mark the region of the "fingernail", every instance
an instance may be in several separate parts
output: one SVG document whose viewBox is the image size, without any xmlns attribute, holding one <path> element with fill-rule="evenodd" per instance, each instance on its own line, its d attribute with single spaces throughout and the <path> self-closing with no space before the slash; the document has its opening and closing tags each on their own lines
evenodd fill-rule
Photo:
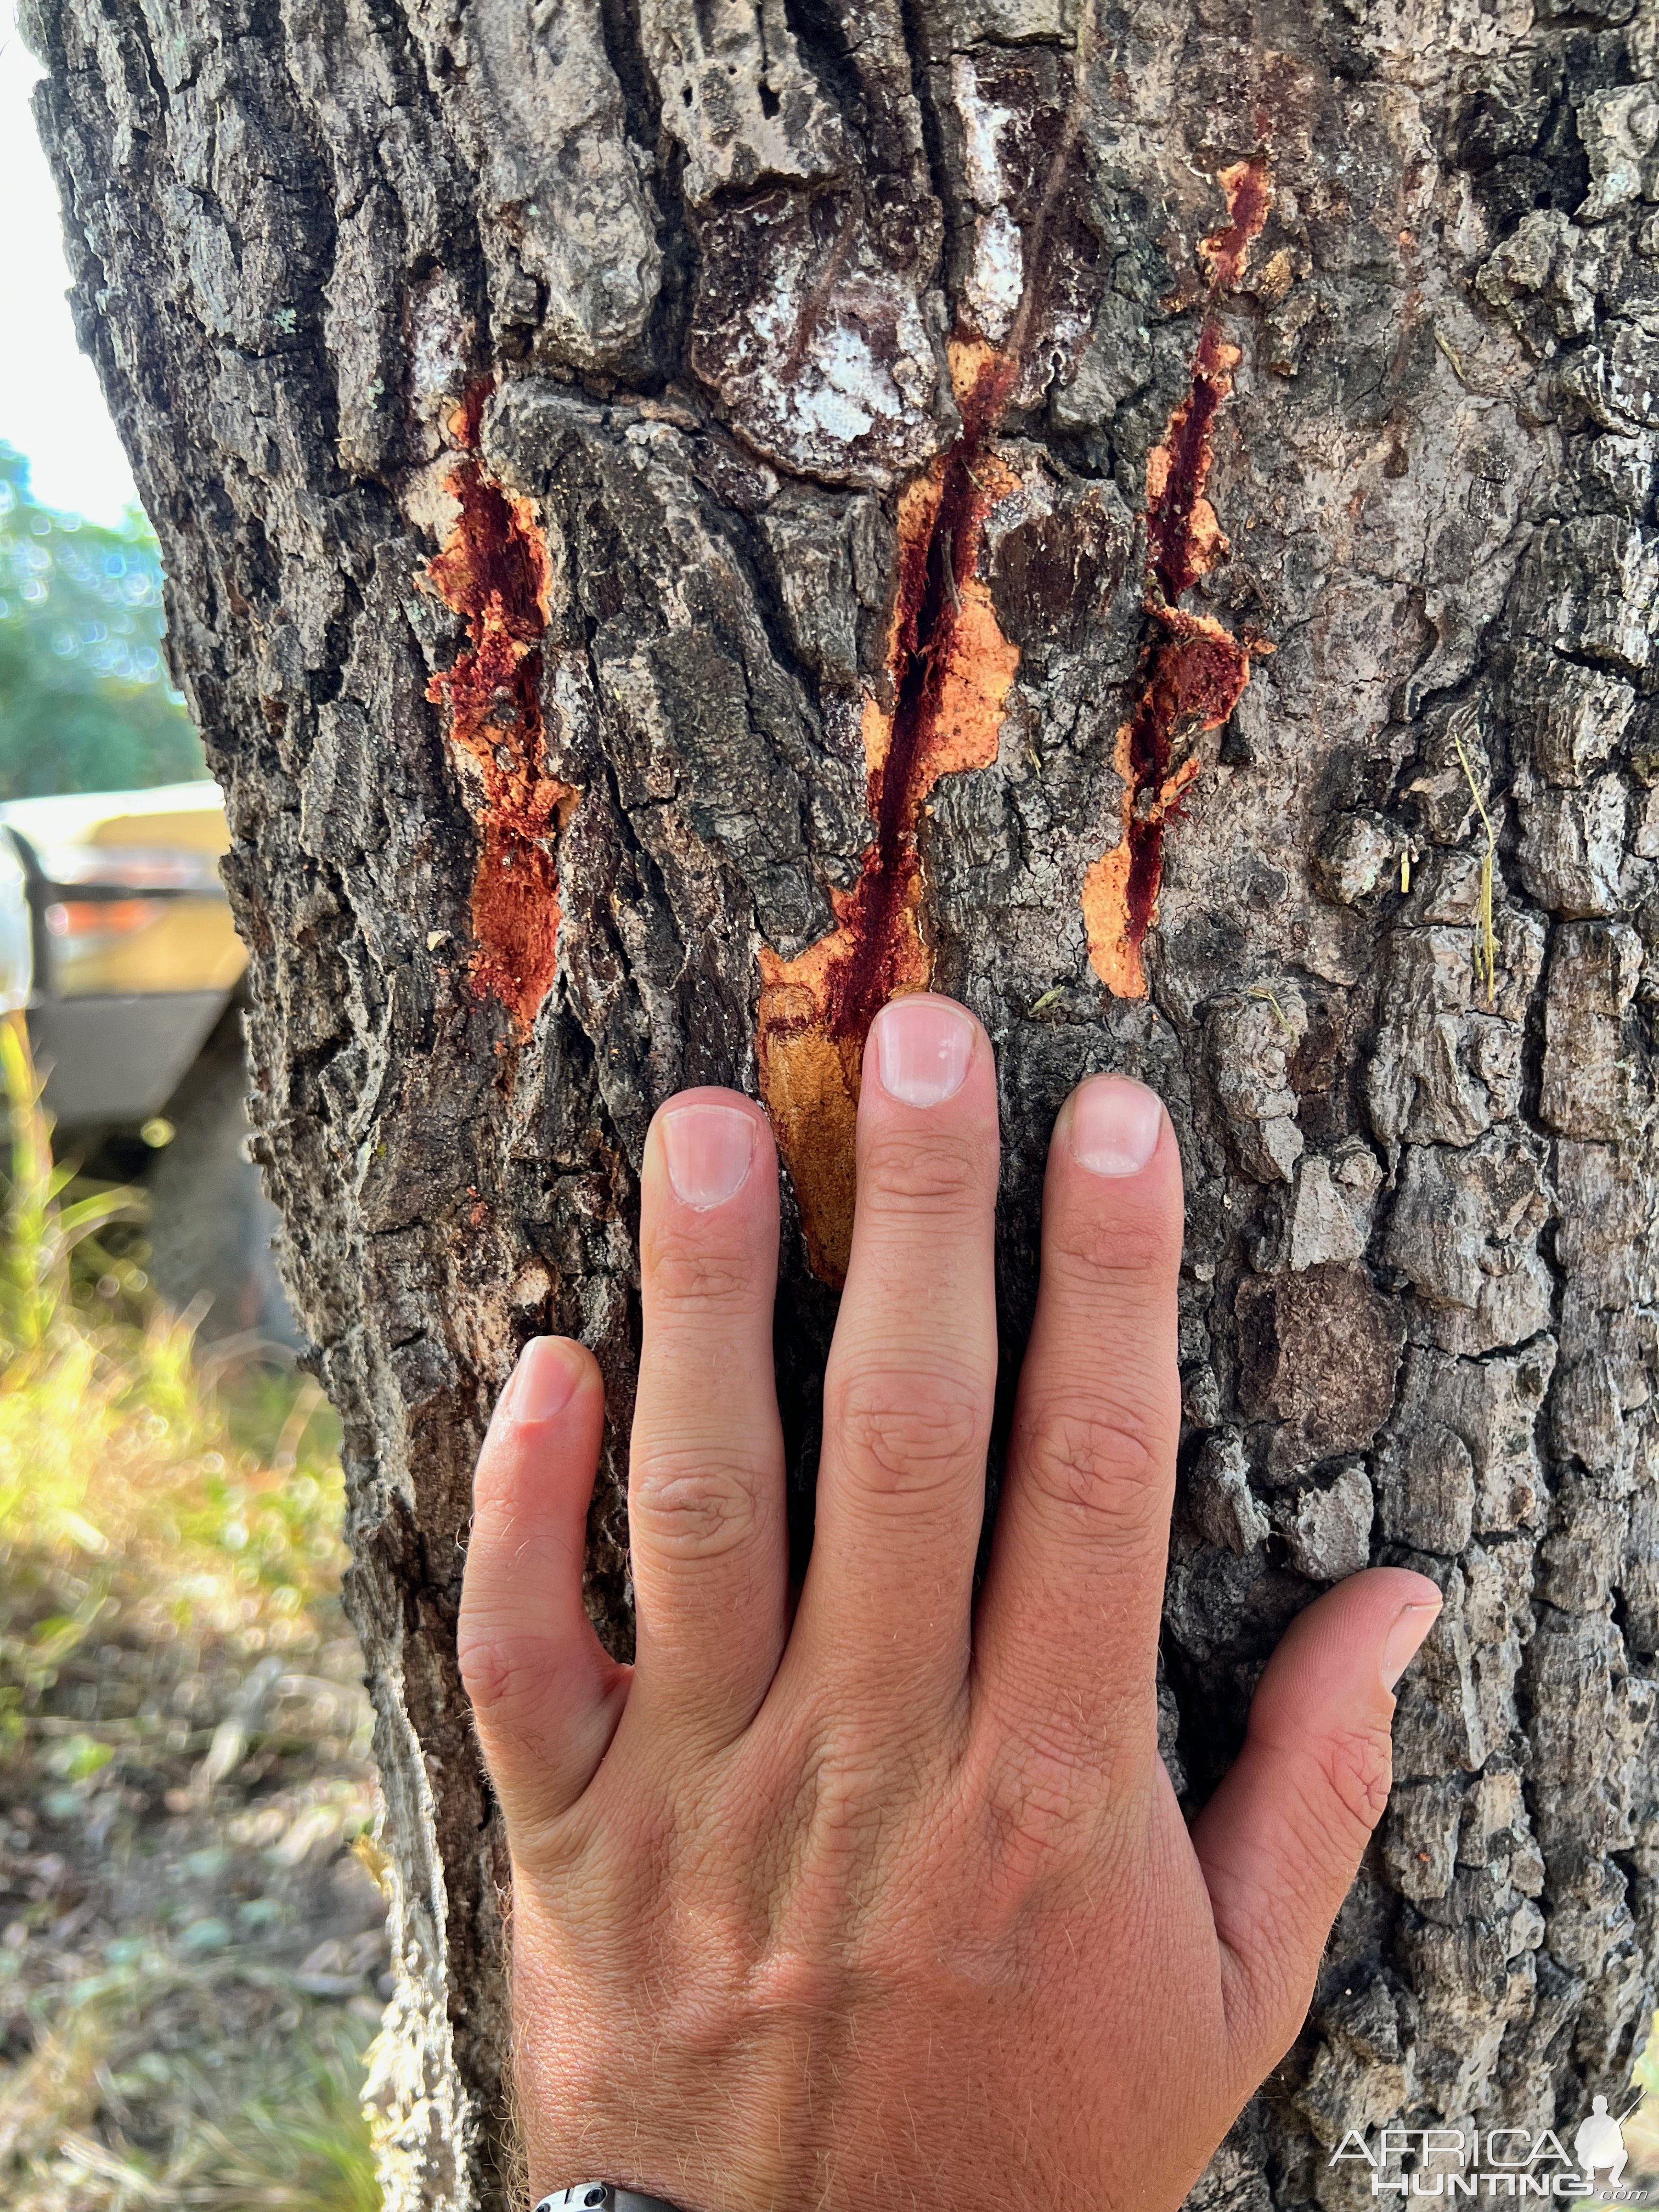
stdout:
<svg viewBox="0 0 1659 2212">
<path fill-rule="evenodd" d="M 883 1088 L 896 1100 L 914 1107 L 930 1108 L 951 1098 L 962 1086 L 972 1053 L 975 1029 L 972 1017 L 953 1001 L 930 994 L 912 994 L 892 1000 L 878 1013 L 873 1024 L 878 1074 Z"/>
<path fill-rule="evenodd" d="M 732 1198 L 745 1182 L 753 1157 L 755 1127 L 752 1117 L 738 1109 L 701 1102 L 671 1109 L 663 1118 L 664 1151 L 671 1183 L 678 1200 L 698 1210 L 711 1210 Z"/>
<path fill-rule="evenodd" d="M 1431 1628 L 1442 1608 L 1438 1603 L 1416 1603 L 1404 1607 L 1389 1628 L 1382 1658 L 1382 1674 L 1384 1688 L 1391 1693 Z"/>
<path fill-rule="evenodd" d="M 576 1346 L 566 1338 L 542 1337 L 531 1340 L 525 1346 L 496 1406 L 495 1421 L 525 1424 L 550 1420 L 562 1412 L 573 1395 L 584 1367 Z"/>
<path fill-rule="evenodd" d="M 1162 1104 L 1157 1094 L 1137 1081 L 1118 1075 L 1103 1075 L 1086 1080 L 1074 1097 L 1071 1125 L 1071 1147 L 1079 1164 L 1092 1173 L 1109 1177 L 1124 1177 L 1138 1173 L 1148 1164 L 1158 1146 L 1163 1118 Z"/>
</svg>

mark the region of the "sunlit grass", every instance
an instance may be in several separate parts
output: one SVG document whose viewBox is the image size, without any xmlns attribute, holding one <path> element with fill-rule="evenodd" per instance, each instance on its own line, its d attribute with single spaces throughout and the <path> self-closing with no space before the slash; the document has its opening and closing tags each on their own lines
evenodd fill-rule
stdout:
<svg viewBox="0 0 1659 2212">
<path fill-rule="evenodd" d="M 268 1940 L 304 1877 L 320 1884 L 368 1814 L 362 1703 L 338 1604 L 342 1493 L 332 1417 L 311 1381 L 265 1370 L 217 1376 L 185 1322 L 147 1299 L 136 1271 L 100 1243 L 131 1206 L 130 1194 L 74 1187 L 54 1164 L 20 1018 L 0 1026 L 0 1071 L 10 1103 L 10 1170 L 0 1257 L 0 1859 L 27 1869 L 64 1864 L 82 1847 L 89 1901 L 78 1914 L 45 1895 L 0 1929 L 0 2200 L 13 2212 L 137 2212 L 137 2207 L 271 2208 L 271 2212 L 374 2212 L 380 2201 L 359 2099 L 378 2008 L 349 1957 L 307 1974 Z M 258 1739 L 270 1775 L 237 1796 L 224 1782 L 248 1750 L 234 1713 L 236 1691 L 263 1667 L 295 1720 L 268 1719 Z M 164 1856 L 191 1844 L 182 1871 Z"/>
<path fill-rule="evenodd" d="M 75 1252 L 132 1206 L 130 1193 L 97 1190 L 65 1201 L 64 1172 L 53 1166 L 20 1019 L 0 1025 L 0 1072 L 13 1101 L 11 1202 L 0 1258 L 0 1562 L 24 1582 L 58 1590 L 78 1617 L 119 1573 L 142 1607 L 169 1608 L 178 1626 L 234 1630 L 252 1608 L 281 1618 L 337 1589 L 344 1555 L 339 1535 L 341 1495 L 332 1422 L 314 1382 L 254 1375 L 237 1391 L 217 1387 L 195 1358 L 191 1327 L 158 1304 L 139 1322 L 73 1294 Z M 37 1626 L 49 1644 L 72 1632 L 63 1618 Z"/>
<path fill-rule="evenodd" d="M 5 2200 L 15 2212 L 57 2212 L 57 2208 L 203 2207 L 222 2212 L 270 2207 L 270 2212 L 379 2212 L 380 2199 L 360 2107 L 365 2035 L 349 2021 L 295 2040 L 261 2088 L 225 2111 L 222 2089 L 197 2055 L 134 2050 L 131 2028 L 146 1994 L 141 1981 L 70 2011 L 24 2064 L 0 2081 L 0 2172 L 9 2166 L 19 2192 Z M 93 2121 L 112 2104 L 155 2096 L 158 2087 L 176 2099 L 182 2123 L 162 2154 L 123 2142 L 118 2128 L 94 2130 Z"/>
</svg>

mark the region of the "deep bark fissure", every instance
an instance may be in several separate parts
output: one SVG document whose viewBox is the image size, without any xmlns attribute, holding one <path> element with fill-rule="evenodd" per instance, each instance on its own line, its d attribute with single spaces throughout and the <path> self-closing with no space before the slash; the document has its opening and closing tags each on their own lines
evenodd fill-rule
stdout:
<svg viewBox="0 0 1659 2212">
<path fill-rule="evenodd" d="M 975 475 L 975 463 L 983 464 L 1004 374 L 992 364 L 962 401 L 964 428 L 945 458 L 938 501 L 926 533 L 904 548 L 900 565 L 891 678 L 896 694 L 891 730 L 882 764 L 872 773 L 871 811 L 875 832 L 848 918 L 851 949 L 832 974 L 827 993 L 827 1031 L 835 1039 L 862 1042 L 877 1012 L 906 981 L 896 938 L 902 913 L 914 896 L 918 827 L 923 799 L 931 784 L 929 752 L 937 745 L 944 684 L 957 640 L 963 590 L 979 564 L 985 500 Z"/>
</svg>

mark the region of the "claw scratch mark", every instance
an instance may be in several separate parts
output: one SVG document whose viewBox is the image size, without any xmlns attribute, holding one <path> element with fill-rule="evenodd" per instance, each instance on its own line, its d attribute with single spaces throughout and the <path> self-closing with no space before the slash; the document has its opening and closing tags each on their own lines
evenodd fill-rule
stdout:
<svg viewBox="0 0 1659 2212">
<path fill-rule="evenodd" d="M 1230 220 L 1197 248 L 1209 285 L 1209 301 L 1194 356 L 1191 384 L 1146 463 L 1147 577 L 1145 605 L 1149 623 L 1129 718 L 1117 732 L 1115 763 L 1123 784 L 1121 838 L 1085 874 L 1081 899 L 1092 965 L 1114 994 L 1137 999 L 1147 994 L 1141 946 L 1157 916 L 1164 836 L 1200 769 L 1192 747 L 1199 737 L 1225 724 L 1250 678 L 1250 653 L 1261 645 L 1178 605 L 1181 597 L 1225 554 L 1228 546 L 1206 494 L 1216 420 L 1229 395 L 1241 352 L 1221 334 L 1218 302 L 1238 285 L 1271 206 L 1273 185 L 1265 155 L 1257 155 L 1218 173 Z"/>
<path fill-rule="evenodd" d="M 559 905 L 554 845 L 580 794 L 544 769 L 540 691 L 550 576 L 544 539 L 529 502 L 508 493 L 491 478 L 477 449 L 487 385 L 476 388 L 452 423 L 462 455 L 446 482 L 460 510 L 451 533 L 428 566 L 428 579 L 447 605 L 466 622 L 466 643 L 449 670 L 434 674 L 426 696 L 445 709 L 447 740 L 477 765 L 481 797 L 474 812 L 480 840 L 471 899 L 473 988 L 506 1004 L 518 1038 L 526 1038 L 556 973 Z"/>
<path fill-rule="evenodd" d="M 926 801 L 942 776 L 994 763 L 1002 715 L 1019 653 L 1001 634 L 988 585 L 977 573 L 986 516 L 1018 483 L 988 443 L 1012 380 L 1010 362 L 984 346 L 953 346 L 952 371 L 964 429 L 955 445 L 902 493 L 898 509 L 899 576 L 887 659 L 892 684 L 890 712 L 867 697 L 862 712 L 867 803 L 876 829 L 854 890 L 833 894 L 836 928 L 788 961 L 763 947 L 758 1034 L 761 1088 L 796 1186 L 811 1267 L 830 1282 L 843 1279 L 851 1241 L 854 1131 L 864 1039 L 872 1017 L 895 993 L 927 988 L 932 960 L 922 927 L 922 869 L 917 835 Z"/>
<path fill-rule="evenodd" d="M 988 516 L 1020 483 L 995 447 L 995 435 L 1023 376 L 1046 274 L 1045 252 L 1081 126 L 1094 42 L 1094 0 L 1079 7 L 1070 102 L 1050 154 L 1024 245 L 1025 285 L 1003 349 L 961 335 L 950 346 L 951 374 L 963 428 L 954 445 L 905 487 L 898 500 L 898 581 L 886 657 L 891 708 L 866 696 L 862 720 L 867 805 L 876 830 L 853 890 L 831 894 L 836 925 L 828 935 L 790 960 L 763 947 L 757 1043 L 761 1091 L 797 1193 L 810 1265 L 827 1282 L 840 1284 L 849 1256 L 854 1191 L 854 1141 L 864 1039 L 874 1014 L 895 994 L 928 988 L 932 977 L 919 832 L 929 796 L 943 776 L 992 765 L 1020 653 L 1003 635 L 980 565 Z"/>
</svg>

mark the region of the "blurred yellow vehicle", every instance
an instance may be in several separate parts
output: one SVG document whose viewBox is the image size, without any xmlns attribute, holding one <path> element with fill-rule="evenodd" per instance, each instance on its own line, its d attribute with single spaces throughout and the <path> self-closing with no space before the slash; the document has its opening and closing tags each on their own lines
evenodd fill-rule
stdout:
<svg viewBox="0 0 1659 2212">
<path fill-rule="evenodd" d="M 33 964 L 30 1025 L 38 1060 L 49 1069 L 47 1103 L 60 1127 L 76 1130 L 137 1125 L 161 1113 L 223 1013 L 246 965 L 216 867 L 229 838 L 221 793 L 210 781 L 131 792 L 30 799 L 0 805 L 0 822 L 21 861 L 30 911 Z"/>
<path fill-rule="evenodd" d="M 25 1007 L 50 1113 L 81 1156 L 124 1181 L 141 1180 L 150 1192 L 151 1273 L 176 1304 L 210 1297 L 208 1334 L 291 1337 L 291 1327 L 268 1250 L 275 1218 L 244 1155 L 246 1087 L 238 990 L 246 963 L 217 869 L 230 841 L 219 787 L 205 781 L 136 791 L 28 799 L 0 805 L 0 1008 Z"/>
</svg>

